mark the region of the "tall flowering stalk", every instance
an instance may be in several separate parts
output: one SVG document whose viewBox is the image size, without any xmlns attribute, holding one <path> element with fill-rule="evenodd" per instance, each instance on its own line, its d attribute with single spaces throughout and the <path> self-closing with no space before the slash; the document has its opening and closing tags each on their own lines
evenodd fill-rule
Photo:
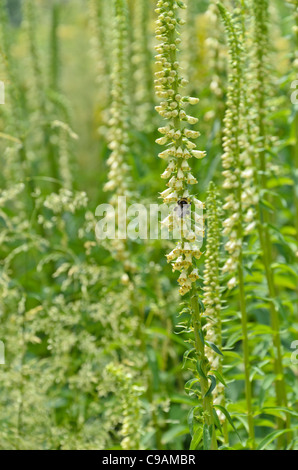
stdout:
<svg viewBox="0 0 298 470">
<path fill-rule="evenodd" d="M 120 434 L 122 438 L 121 441 L 121 448 L 124 450 L 140 450 L 140 443 L 142 430 L 142 414 L 140 398 L 144 391 L 143 388 L 134 383 L 134 379 L 130 373 L 129 369 L 122 365 L 115 365 L 114 363 L 110 363 L 106 368 L 105 372 L 107 375 L 106 377 L 108 381 L 112 378 L 115 380 L 115 386 L 120 399 L 123 411 Z"/>
<path fill-rule="evenodd" d="M 216 118 L 223 118 L 224 114 L 224 91 L 225 85 L 223 80 L 225 73 L 226 52 L 223 43 L 222 45 L 223 29 L 220 20 L 217 4 L 217 0 L 210 0 L 208 8 L 205 15 L 208 26 L 208 36 L 206 40 L 206 46 L 208 53 L 208 64 L 211 70 L 212 75 L 210 78 L 210 89 L 216 100 L 216 106 L 217 108 L 214 112 Z"/>
<path fill-rule="evenodd" d="M 216 380 L 214 376 L 208 375 L 210 367 L 206 354 L 202 328 L 202 318 L 196 284 L 199 274 L 194 260 L 201 257 L 200 246 L 197 242 L 198 237 L 203 237 L 204 229 L 200 219 L 196 215 L 192 218 L 190 209 L 203 209 L 203 204 L 191 193 L 189 188 L 198 183 L 191 171 L 190 161 L 192 157 L 201 159 L 205 156 L 205 152 L 197 150 L 193 140 L 199 136 L 199 132 L 189 129 L 189 125 L 197 124 L 197 119 L 187 114 L 184 107 L 188 104 L 197 104 L 199 100 L 190 96 L 183 97 L 180 89 L 188 83 L 180 76 L 177 55 L 180 42 L 179 29 L 185 23 L 179 16 L 179 10 L 185 8 L 185 4 L 181 1 L 171 0 L 158 0 L 156 11 L 158 18 L 156 25 L 156 38 L 161 43 L 157 46 L 156 67 L 157 67 L 155 84 L 156 94 L 161 100 L 161 104 L 155 108 L 168 123 L 158 131 L 163 135 L 157 141 L 158 145 L 167 146 L 158 156 L 167 162 L 167 166 L 161 177 L 167 181 L 168 188 L 161 193 L 164 203 L 175 207 L 162 223 L 174 234 L 177 225 L 180 230 L 181 240 L 167 257 L 168 262 L 172 263 L 173 271 L 181 272 L 178 281 L 180 285 L 180 294 L 184 295 L 191 291 L 190 309 L 192 317 L 198 371 L 201 388 L 201 396 L 203 407 L 204 436 L 209 435 L 211 449 L 217 449 L 217 445 L 212 394 Z"/>
<path fill-rule="evenodd" d="M 181 38 L 183 42 L 183 45 L 181 53 L 181 62 L 184 72 L 184 76 L 189 82 L 186 88 L 187 93 L 191 93 L 198 89 L 199 83 L 198 84 L 199 69 L 198 71 L 199 51 L 200 46 L 198 38 L 197 23 L 196 0 L 186 0 L 185 3 L 187 7 L 183 18 L 185 21 L 185 26 L 182 33 Z"/>
<path fill-rule="evenodd" d="M 136 114 L 134 124 L 136 128 L 143 132 L 148 132 L 152 131 L 152 110 L 154 110 L 154 93 L 152 83 L 152 60 L 150 46 L 150 41 L 151 37 L 149 29 L 150 21 L 150 3 L 146 0 L 140 0 L 134 2 L 133 21 L 134 30 L 133 47 L 133 64 L 135 67 L 134 77 Z"/>
<path fill-rule="evenodd" d="M 11 102 L 11 107 L 10 112 L 14 122 L 14 136 L 18 142 L 16 146 L 20 164 L 22 176 L 25 181 L 27 193 L 27 198 L 30 206 L 33 206 L 32 195 L 35 189 L 35 185 L 31 177 L 31 165 L 28 156 L 26 141 L 27 130 L 24 121 L 25 112 L 21 95 L 18 85 L 18 81 L 16 75 L 15 65 L 12 54 L 8 28 L 9 23 L 7 9 L 7 4 L 4 0 L 0 0 L 0 37 L 1 43 L 0 50 L 1 58 L 3 59 L 4 67 L 9 83 L 7 90 L 9 94 Z M 16 179 L 20 178 L 20 174 L 16 174 Z"/>
<path fill-rule="evenodd" d="M 60 3 L 56 0 L 54 0 L 52 5 L 51 22 L 50 45 L 50 65 L 49 69 L 50 81 L 50 85 L 51 89 L 55 90 L 59 90 L 60 61 L 60 57 L 59 38 L 58 33 L 60 21 L 61 7 Z"/>
<path fill-rule="evenodd" d="M 296 237 L 297 247 L 298 245 L 298 107 L 297 102 L 293 104 L 293 112 L 292 131 L 295 141 L 293 144 L 293 155 L 294 165 L 293 174 L 294 186 L 293 190 L 294 194 L 295 220 Z M 293 10 L 293 14 L 294 22 L 292 34 L 293 38 L 293 44 L 294 48 L 292 56 L 293 74 L 294 82 L 295 89 L 297 89 L 298 69 L 298 0 L 288 0 L 288 3 L 290 3 Z M 297 97 L 297 93 L 295 91 L 294 95 Z M 298 282 L 297 284 L 297 292 L 298 290 Z M 298 305 L 297 310 L 298 312 Z"/>
<path fill-rule="evenodd" d="M 75 140 L 79 137 L 71 130 L 71 108 L 66 97 L 62 95 L 60 80 L 61 70 L 60 41 L 59 32 L 61 17 L 61 5 L 58 0 L 53 0 L 52 5 L 50 40 L 49 84 L 50 89 L 48 91 L 49 98 L 55 108 L 55 113 L 61 113 L 63 121 L 55 120 L 51 125 L 52 130 L 57 129 L 58 136 L 57 149 L 53 148 L 56 153 L 59 177 L 62 181 L 64 187 L 70 190 L 73 188 L 73 168 L 71 154 L 71 149 L 70 138 Z"/>
<path fill-rule="evenodd" d="M 295 210 L 295 217 L 296 239 L 298 243 L 298 116 L 297 103 L 295 106 L 295 114 L 293 123 L 295 139 L 294 152 L 294 181 L 295 183 L 294 188 Z M 295 50 L 293 58 L 293 65 L 295 73 L 295 80 L 298 76 L 298 0 L 290 0 L 293 5 L 294 13 L 294 23 L 293 30 L 294 46 Z"/>
<path fill-rule="evenodd" d="M 248 208 L 253 204 L 252 194 L 247 188 L 251 175 L 251 170 L 247 165 L 247 154 L 242 155 L 241 134 L 243 127 L 243 51 L 241 47 L 241 28 L 228 11 L 220 3 L 219 8 L 227 33 L 229 48 L 229 80 L 227 96 L 227 109 L 224 122 L 224 136 L 223 141 L 224 153 L 222 157 L 222 162 L 224 170 L 223 174 L 225 178 L 224 187 L 228 192 L 224 207 L 227 217 L 224 222 L 224 235 L 229 237 L 225 247 L 228 254 L 228 258 L 222 270 L 232 275 L 227 287 L 232 288 L 239 284 L 239 298 L 241 313 L 244 361 L 245 389 L 250 444 L 253 448 L 255 439 L 253 419 L 252 396 L 252 386 L 250 376 L 251 367 L 250 363 L 248 333 L 246 301 L 245 297 L 243 263 L 243 241 L 246 234 L 255 227 L 251 225 L 252 211 Z M 249 225 L 245 227 L 246 217 Z"/>
<path fill-rule="evenodd" d="M 129 136 L 130 118 L 128 98 L 128 65 L 129 60 L 128 47 L 127 14 L 126 0 L 114 0 L 114 22 L 113 29 L 114 37 L 113 60 L 111 78 L 111 92 L 112 100 L 110 112 L 109 127 L 109 146 L 111 153 L 107 162 L 109 167 L 108 180 L 104 189 L 113 193 L 109 202 L 115 207 L 116 217 L 119 226 L 119 218 L 121 215 L 117 213 L 119 197 L 125 197 L 130 198 L 130 180 L 129 167 L 127 163 L 129 151 Z M 116 259 L 122 262 L 125 270 L 129 271 L 133 268 L 127 248 L 125 239 L 121 238 L 118 231 L 114 240 L 111 241 L 112 246 L 112 250 Z"/>
<path fill-rule="evenodd" d="M 184 7 L 183 2 L 169 1 L 171 2 L 157 1 L 157 7 L 158 17 L 156 33 L 158 40 L 163 41 L 157 48 L 156 65 L 159 70 L 155 73 L 156 77 L 156 95 L 163 100 L 156 109 L 162 117 L 168 121 L 167 126 L 159 128 L 159 132 L 164 135 L 156 141 L 160 145 L 167 145 L 167 148 L 160 153 L 159 157 L 167 161 L 167 167 L 161 176 L 164 180 L 168 180 L 167 189 L 160 194 L 165 204 L 177 204 L 182 200 L 186 202 L 190 209 L 203 209 L 204 205 L 190 193 L 189 187 L 198 183 L 191 171 L 189 160 L 193 157 L 201 159 L 205 156 L 205 152 L 197 150 L 192 140 L 198 138 L 200 132 L 188 129 L 187 124 L 196 124 L 198 120 L 185 112 L 184 108 L 187 103 L 197 104 L 199 99 L 191 97 L 182 97 L 179 89 L 188 83 L 179 76 L 179 64 L 177 60 L 177 50 L 181 41 L 177 34 L 178 28 L 184 22 L 177 16 L 177 10 Z M 188 210 L 174 211 L 162 222 L 170 231 L 174 231 L 175 224 L 179 226 L 179 219 L 183 219 L 182 228 L 182 240 L 177 246 L 167 257 L 168 262 L 172 262 L 173 270 L 181 273 L 178 281 L 180 285 L 180 292 L 182 296 L 191 291 L 194 282 L 199 278 L 198 271 L 194 266 L 194 259 L 200 259 L 201 255 L 200 249 L 196 241 L 198 235 L 203 235 L 203 229 L 201 225 L 196 225 L 197 219 L 192 220 L 189 216 Z M 198 224 L 202 221 L 198 220 Z"/>
<path fill-rule="evenodd" d="M 108 78 L 110 74 L 111 60 L 110 47 L 112 39 L 112 33 L 110 26 L 110 18 L 113 8 L 113 3 L 108 0 L 103 0 L 99 2 L 96 0 L 88 0 L 89 23 L 91 32 L 91 37 L 90 41 L 91 45 L 91 53 L 96 67 L 97 81 L 100 85 L 98 88 L 98 105 L 102 111 L 103 115 L 102 121 L 106 124 L 106 111 L 110 103 L 110 90 L 111 84 Z M 104 132 L 107 130 L 103 127 Z"/>
<path fill-rule="evenodd" d="M 222 375 L 223 368 L 222 367 L 223 357 L 209 345 L 216 345 L 220 348 L 222 344 L 221 303 L 220 266 L 220 215 L 221 209 L 218 195 L 214 183 L 210 182 L 208 190 L 208 194 L 206 203 L 207 207 L 207 221 L 208 225 L 207 242 L 205 257 L 204 280 L 204 288 L 203 303 L 205 308 L 204 315 L 207 324 L 203 327 L 206 332 L 205 341 L 209 346 L 206 350 L 206 355 L 210 364 L 211 370 L 220 374 L 221 381 L 218 382 L 213 392 L 213 396 L 214 404 L 225 406 L 224 382 Z M 228 443 L 227 424 L 222 413 L 219 418 L 223 422 L 225 443 Z"/>
<path fill-rule="evenodd" d="M 268 27 L 269 15 L 268 11 L 269 5 L 268 0 L 253 1 L 254 19 L 253 41 L 254 45 L 253 54 L 252 87 L 253 107 L 254 111 L 252 121 L 254 138 L 253 143 L 258 155 L 254 162 L 258 171 L 259 177 L 255 177 L 259 192 L 261 192 L 266 203 L 268 189 L 267 178 L 269 166 L 268 157 L 268 149 L 270 146 L 270 138 L 268 118 L 266 110 L 268 106 L 267 98 L 269 87 L 269 73 L 268 65 L 269 43 L 269 32 Z M 272 330 L 274 351 L 273 353 L 274 369 L 276 376 L 275 384 L 276 396 L 276 401 L 278 406 L 287 406 L 287 398 L 282 359 L 282 350 L 280 334 L 280 322 L 278 309 L 276 303 L 278 297 L 272 268 L 273 260 L 273 248 L 269 230 L 270 216 L 267 210 L 260 205 L 257 208 L 259 222 L 258 229 L 269 296 L 270 298 L 270 314 Z M 278 420 L 279 428 L 283 427 L 281 420 Z M 289 414 L 287 418 L 289 428 Z"/>
<path fill-rule="evenodd" d="M 108 159 L 109 172 L 107 182 L 104 189 L 112 193 L 110 204 L 114 205 L 117 226 L 115 236 L 108 247 L 115 259 L 122 264 L 124 272 L 120 280 L 129 292 L 129 305 L 134 324 L 131 328 L 131 335 L 137 339 L 138 351 L 134 361 L 130 361 L 124 367 L 125 361 L 121 364 L 112 364 L 107 367 L 107 372 L 117 375 L 117 386 L 121 388 L 117 392 L 121 398 L 122 404 L 123 421 L 120 433 L 123 437 L 121 444 L 122 448 L 126 450 L 140 448 L 140 437 L 142 425 L 142 403 L 140 397 L 145 392 L 151 407 L 151 414 L 154 425 L 158 434 L 158 424 L 155 418 L 155 410 L 152 397 L 151 377 L 148 372 L 146 356 L 146 340 L 144 332 L 144 314 L 141 304 L 138 288 L 139 277 L 137 271 L 137 266 L 133 259 L 126 238 L 121 232 L 127 226 L 127 221 L 122 218 L 120 199 L 125 198 L 128 203 L 132 198 L 130 169 L 128 162 L 130 155 L 131 144 L 129 134 L 133 121 L 130 108 L 130 81 L 131 77 L 130 54 L 130 39 L 128 33 L 128 17 L 127 0 L 113 0 L 113 53 L 111 75 L 111 103 L 109 125 L 109 146 L 111 153 Z M 144 384 L 144 388 L 137 386 L 137 380 Z"/>
<path fill-rule="evenodd" d="M 34 0 L 26 0 L 24 3 L 24 15 L 28 39 L 29 52 L 32 65 L 33 77 L 35 87 L 36 101 L 36 107 L 37 111 L 36 116 L 38 122 L 42 124 L 42 132 L 44 145 L 46 149 L 49 170 L 52 177 L 58 180 L 59 176 L 59 171 L 54 148 L 51 138 L 51 129 L 49 129 L 47 120 L 49 115 L 48 102 L 45 90 L 45 85 L 41 65 L 41 59 L 37 45 L 37 40 L 36 36 L 37 28 L 37 24 L 36 5 Z"/>
</svg>

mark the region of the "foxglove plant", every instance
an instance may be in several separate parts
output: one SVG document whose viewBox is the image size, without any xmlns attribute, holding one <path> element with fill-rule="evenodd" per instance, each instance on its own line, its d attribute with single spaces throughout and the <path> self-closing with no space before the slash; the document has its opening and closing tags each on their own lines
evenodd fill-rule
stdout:
<svg viewBox="0 0 298 470">
<path fill-rule="evenodd" d="M 130 181 L 129 168 L 127 161 L 129 151 L 129 134 L 130 118 L 128 98 L 128 65 L 129 60 L 128 49 L 127 12 L 125 0 L 114 0 L 114 23 L 113 28 L 114 36 L 113 63 L 111 77 L 111 90 L 112 102 L 110 111 L 109 130 L 109 146 L 111 153 L 107 162 L 109 167 L 108 180 L 104 187 L 105 191 L 109 191 L 113 192 L 110 202 L 114 207 L 117 221 L 119 220 L 118 207 L 118 197 L 125 197 L 130 198 Z M 115 239 L 111 241 L 112 250 L 116 259 L 123 262 L 125 270 L 130 271 L 133 267 L 126 245 L 125 240 L 119 238 L 117 233 Z"/>
<path fill-rule="evenodd" d="M 294 183 L 295 181 L 294 190 L 295 214 L 296 239 L 298 244 L 298 180 L 298 117 L 297 104 L 296 102 L 294 110 L 295 115 L 293 121 L 293 134 L 295 135 L 294 156 Z M 293 76 L 295 80 L 297 80 L 298 72 L 298 0 L 287 0 L 292 6 L 294 11 L 293 14 L 294 19 L 293 34 L 293 44 L 294 48 L 293 55 L 293 64 L 294 72 Z"/>
<path fill-rule="evenodd" d="M 222 100 L 224 93 L 222 80 L 225 69 L 225 53 L 221 39 L 223 31 L 220 27 L 220 20 L 216 0 L 210 0 L 209 6 L 205 14 L 208 25 L 208 37 L 206 40 L 206 44 L 210 66 L 212 73 L 212 77 L 210 85 L 210 89 L 217 99 L 221 114 L 223 114 L 222 104 Z"/>
<path fill-rule="evenodd" d="M 212 181 L 209 185 L 206 203 L 207 207 L 207 219 L 208 223 L 207 240 L 205 256 L 204 279 L 204 288 L 203 303 L 205 308 L 204 315 L 207 321 L 204 327 L 206 334 L 205 339 L 207 344 L 214 344 L 221 348 L 222 341 L 221 308 L 222 308 L 220 274 L 220 211 L 221 211 L 218 193 Z M 210 347 L 206 349 L 206 355 L 209 361 L 212 370 L 222 374 L 222 356 L 218 354 L 215 350 Z M 225 400 L 224 395 L 224 384 L 220 381 L 214 390 L 213 395 L 215 404 L 223 405 Z"/>
<path fill-rule="evenodd" d="M 204 431 L 209 437 L 211 449 L 217 449 L 215 422 L 216 413 L 213 408 L 212 393 L 216 383 L 215 377 L 208 374 L 210 369 L 210 365 L 206 356 L 205 345 L 203 338 L 202 320 L 197 291 L 196 282 L 199 278 L 199 273 L 194 261 L 201 258 L 200 246 L 197 242 L 197 236 L 203 237 L 204 229 L 201 218 L 195 214 L 193 220 L 187 208 L 203 209 L 204 204 L 195 197 L 190 190 L 190 186 L 197 184 L 197 180 L 192 173 L 190 162 L 192 158 L 203 159 L 207 153 L 196 149 L 196 144 L 192 141 L 198 137 L 200 132 L 189 129 L 189 125 L 197 124 L 198 119 L 186 114 L 185 108 L 187 104 L 198 104 L 197 98 L 187 96 L 183 97 L 180 89 L 188 83 L 179 74 L 178 50 L 180 42 L 179 31 L 184 22 L 179 16 L 179 10 L 186 7 L 185 2 L 173 0 L 158 0 L 156 11 L 158 18 L 156 25 L 156 39 L 161 42 L 156 48 L 157 52 L 156 61 L 157 70 L 155 84 L 156 94 L 161 100 L 160 105 L 156 107 L 157 112 L 168 122 L 164 127 L 158 129 L 163 136 L 156 141 L 159 145 L 168 147 L 158 155 L 167 162 L 167 166 L 161 177 L 168 181 L 166 190 L 161 193 L 163 201 L 166 205 L 174 204 L 175 208 L 162 223 L 174 234 L 178 224 L 180 230 L 181 240 L 167 257 L 168 262 L 172 263 L 173 271 L 180 271 L 178 282 L 180 286 L 179 292 L 183 296 L 191 291 L 192 295 L 190 305 L 193 326 L 195 351 L 197 359 L 203 409 L 202 419 L 204 426 Z"/>
<path fill-rule="evenodd" d="M 223 208 L 227 217 L 223 223 L 224 229 L 224 235 L 229 239 L 224 246 L 228 254 L 228 258 L 223 268 L 223 272 L 229 273 L 232 277 L 228 283 L 230 290 L 238 284 L 242 326 L 244 357 L 245 381 L 245 388 L 250 445 L 254 447 L 255 438 L 254 431 L 252 401 L 252 388 L 250 376 L 251 364 L 250 366 L 246 302 L 244 286 L 243 257 L 243 242 L 246 233 L 253 229 L 251 218 L 253 199 L 253 192 L 247 190 L 247 185 L 250 186 L 251 168 L 246 166 L 248 156 L 243 157 L 241 150 L 241 133 L 243 129 L 243 51 L 241 47 L 241 29 L 238 23 L 220 3 L 219 8 L 227 33 L 229 49 L 229 81 L 227 95 L 227 108 L 224 123 L 224 134 L 223 143 L 224 153 L 222 157 L 223 173 L 225 180 L 223 187 L 228 191 Z M 248 230 L 245 230 L 245 223 L 247 217 Z"/>
<path fill-rule="evenodd" d="M 152 67 L 151 46 L 150 41 L 151 37 L 149 28 L 150 20 L 150 6 L 147 0 L 140 0 L 134 3 L 133 22 L 134 29 L 133 46 L 133 64 L 135 68 L 134 76 L 135 90 L 135 102 L 136 110 L 134 122 L 134 127 L 143 132 L 149 132 L 153 130 L 152 113 L 154 110 L 154 93 L 152 83 L 152 76 L 153 72 Z"/>
<path fill-rule="evenodd" d="M 181 51 L 181 65 L 183 69 L 184 77 L 188 82 L 185 88 L 186 94 L 190 94 L 199 88 L 199 72 L 197 67 L 199 58 L 200 48 L 197 32 L 197 24 L 198 17 L 196 9 L 196 0 L 187 0 L 185 3 L 187 7 L 181 19 L 186 22 L 181 33 L 182 46 Z"/>
<path fill-rule="evenodd" d="M 95 64 L 96 70 L 96 77 L 97 81 L 100 85 L 98 92 L 98 104 L 104 115 L 103 121 L 106 121 L 106 110 L 110 103 L 110 82 L 109 78 L 111 61 L 108 47 L 110 46 L 111 39 L 110 16 L 112 9 L 113 3 L 106 0 L 102 0 L 100 3 L 95 0 L 89 0 L 88 5 L 89 21 L 91 32 L 91 54 Z"/>
<path fill-rule="evenodd" d="M 32 193 L 35 189 L 35 185 L 33 181 L 30 177 L 31 172 L 30 163 L 28 156 L 26 141 L 26 126 L 24 122 L 24 108 L 22 99 L 18 85 L 18 80 L 16 74 L 16 68 L 11 49 L 11 45 L 8 32 L 9 24 L 7 9 L 7 5 L 4 0 L 0 0 L 0 36 L 1 42 L 0 53 L 6 75 L 9 82 L 7 89 L 11 102 L 11 107 L 8 112 L 7 117 L 13 120 L 13 127 L 15 147 L 19 165 L 16 165 L 18 172 L 14 177 L 17 181 L 20 177 L 25 180 L 27 196 L 27 198 L 31 206 L 33 206 L 32 197 Z"/>
<path fill-rule="evenodd" d="M 120 433 L 122 437 L 121 446 L 123 450 L 140 450 L 140 443 L 142 428 L 142 405 L 139 397 L 144 393 L 143 388 L 135 384 L 129 369 L 122 366 L 111 363 L 106 368 L 106 374 L 107 374 L 114 378 L 117 392 L 121 400 L 123 416 Z"/>
<path fill-rule="evenodd" d="M 206 153 L 196 149 L 196 144 L 191 141 L 199 137 L 199 132 L 189 129 L 187 124 L 196 124 L 198 119 L 186 114 L 185 109 L 186 104 L 197 104 L 199 99 L 191 97 L 183 97 L 180 93 L 180 89 L 187 83 L 179 74 L 179 63 L 177 59 L 178 46 L 181 41 L 177 33 L 178 27 L 185 23 L 177 16 L 177 9 L 186 7 L 183 2 L 169 1 L 171 2 L 158 1 L 156 11 L 159 15 L 157 22 L 156 35 L 157 39 L 163 42 L 156 47 L 158 54 L 156 58 L 156 65 L 159 70 L 156 73 L 155 87 L 157 96 L 162 99 L 161 104 L 155 108 L 161 116 L 169 122 L 166 126 L 159 128 L 159 132 L 164 135 L 156 141 L 159 145 L 167 145 L 167 148 L 160 153 L 159 157 L 167 161 L 167 167 L 161 176 L 164 180 L 168 180 L 167 189 L 160 194 L 165 204 L 180 204 L 184 200 L 189 208 L 203 210 L 204 204 L 191 194 L 189 187 L 198 183 L 192 172 L 189 161 L 192 157 L 200 159 L 205 157 Z M 193 259 L 200 259 L 201 255 L 200 248 L 196 241 L 197 236 L 203 236 L 203 229 L 200 218 L 191 220 L 187 210 L 180 210 L 174 211 L 162 222 L 171 232 L 181 219 L 187 223 L 182 223 L 182 240 L 171 253 L 167 255 L 168 262 L 172 262 L 173 270 L 181 273 L 178 281 L 180 285 L 180 292 L 183 296 L 191 290 L 192 286 L 199 277 Z"/>
</svg>

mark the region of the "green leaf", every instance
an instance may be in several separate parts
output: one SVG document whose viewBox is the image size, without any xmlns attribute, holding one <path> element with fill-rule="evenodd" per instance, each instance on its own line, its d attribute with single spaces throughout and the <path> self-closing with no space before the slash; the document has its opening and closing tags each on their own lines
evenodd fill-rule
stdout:
<svg viewBox="0 0 298 470">
<path fill-rule="evenodd" d="M 222 433 L 223 433 L 221 424 L 216 411 L 213 407 L 212 409 L 213 417 L 214 417 L 214 421 L 216 426 L 220 431 Z"/>
<path fill-rule="evenodd" d="M 298 274 L 292 267 L 282 263 L 275 263 L 271 265 L 273 270 L 277 269 L 281 271 L 291 273 L 297 280 Z"/>
<path fill-rule="evenodd" d="M 165 432 L 162 438 L 162 444 L 167 445 L 167 444 L 172 442 L 179 437 L 188 434 L 189 431 L 188 428 L 182 425 L 177 425 L 169 429 L 169 431 Z"/>
<path fill-rule="evenodd" d="M 198 360 L 197 363 L 197 370 L 200 376 L 206 380 L 207 380 L 207 378 L 201 367 L 201 364 Z"/>
<path fill-rule="evenodd" d="M 174 403 L 187 404 L 185 405 L 195 406 L 197 403 L 197 398 L 192 398 L 187 395 L 173 394 L 175 395 L 170 395 L 170 397 L 169 397 L 171 402 Z"/>
<path fill-rule="evenodd" d="M 234 346 L 234 344 L 241 340 L 242 340 L 242 332 L 238 331 L 240 332 L 233 333 L 229 338 L 226 344 L 224 349 L 228 349 Z"/>
<path fill-rule="evenodd" d="M 294 183 L 292 179 L 285 177 L 280 177 L 282 178 L 269 179 L 267 185 L 268 183 L 268 188 L 271 188 L 282 187 L 286 185 L 293 186 Z"/>
<path fill-rule="evenodd" d="M 282 435 L 286 433 L 292 432 L 294 431 L 290 429 L 286 429 L 284 430 L 274 431 L 268 435 L 261 441 L 256 450 L 263 450 L 267 448 L 269 444 Z"/>
<path fill-rule="evenodd" d="M 203 438 L 204 450 L 210 450 L 211 444 L 211 438 L 210 427 L 206 424 L 204 424 L 203 431 Z"/>
<path fill-rule="evenodd" d="M 178 336 L 177 334 L 169 333 L 166 329 L 159 327 L 151 327 L 147 329 L 146 330 L 146 334 L 149 336 L 155 335 L 157 336 L 170 338 L 173 341 L 185 347 L 185 341 Z"/>
<path fill-rule="evenodd" d="M 220 410 L 225 416 L 230 424 L 237 435 L 240 441 L 241 442 L 242 442 L 239 434 L 236 428 L 228 411 L 226 408 L 220 405 L 214 405 L 214 408 L 216 408 Z"/>
<path fill-rule="evenodd" d="M 275 209 L 275 207 L 270 203 L 266 200 L 265 199 L 261 199 L 260 201 L 260 205 L 267 211 L 270 213 L 274 213 Z"/>
<path fill-rule="evenodd" d="M 203 345 L 205 344 L 205 340 L 203 331 L 200 329 L 198 332 L 200 339 Z"/>
<path fill-rule="evenodd" d="M 182 368 L 184 368 L 186 364 L 187 360 L 188 359 L 190 354 L 194 351 L 195 351 L 195 348 L 192 348 L 192 349 L 185 351 L 184 355 L 183 356 L 183 361 Z"/>
<path fill-rule="evenodd" d="M 293 416 L 298 417 L 298 413 L 293 410 L 290 409 L 285 407 L 265 407 L 262 409 L 262 413 L 265 413 L 270 414 L 270 411 L 274 411 L 275 413 L 274 415 L 276 416 L 276 413 L 280 412 L 288 413 L 289 414 Z"/>
<path fill-rule="evenodd" d="M 205 342 L 212 350 L 213 348 L 213 351 L 222 356 L 223 356 L 223 354 L 217 346 L 213 343 L 205 340 Z"/>
<path fill-rule="evenodd" d="M 211 383 L 210 387 L 205 395 L 205 397 L 207 397 L 211 395 L 216 386 L 216 378 L 212 375 L 208 375 L 208 377 L 211 381 Z"/>
<path fill-rule="evenodd" d="M 220 373 L 220 372 L 216 370 L 212 370 L 212 374 L 214 374 L 216 378 L 217 378 L 220 383 L 226 387 L 227 385 L 223 377 Z"/>
<path fill-rule="evenodd" d="M 193 436 L 193 419 L 195 407 L 191 408 L 188 414 L 187 420 L 189 429 L 191 436 Z"/>
<path fill-rule="evenodd" d="M 186 392 L 191 391 L 193 387 L 196 383 L 199 383 L 199 379 L 195 378 L 191 379 L 186 383 L 184 389 L 185 387 Z"/>
<path fill-rule="evenodd" d="M 190 450 L 196 450 L 198 447 L 202 439 L 203 435 L 203 431 L 202 427 L 198 427 L 193 436 L 190 445 Z"/>
</svg>

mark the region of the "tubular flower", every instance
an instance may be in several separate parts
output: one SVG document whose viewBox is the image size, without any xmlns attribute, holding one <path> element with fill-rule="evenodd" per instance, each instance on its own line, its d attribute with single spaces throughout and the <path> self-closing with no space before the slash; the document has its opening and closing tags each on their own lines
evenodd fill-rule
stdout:
<svg viewBox="0 0 298 470">
<path fill-rule="evenodd" d="M 197 150 L 193 140 L 199 137 L 200 133 L 187 127 L 196 123 L 197 119 L 187 114 L 185 108 L 187 104 L 196 105 L 199 101 L 196 97 L 182 96 L 181 89 L 188 83 L 179 75 L 179 63 L 177 59 L 177 55 L 180 42 L 179 31 L 184 22 L 179 16 L 179 10 L 187 7 L 182 1 L 168 0 L 170 1 L 158 0 L 156 12 L 159 16 L 156 25 L 156 39 L 161 42 L 156 48 L 156 75 L 155 86 L 156 94 L 161 100 L 160 105 L 155 108 L 161 116 L 167 121 L 167 125 L 158 129 L 162 136 L 156 142 L 160 145 L 167 147 L 158 156 L 167 162 L 167 166 L 161 177 L 166 180 L 169 189 L 162 192 L 161 197 L 165 204 L 174 204 L 174 209 L 164 223 L 173 233 L 173 238 L 182 238 L 176 248 L 167 257 L 168 262 L 172 262 L 173 270 L 181 273 L 178 281 L 180 285 L 180 294 L 184 295 L 190 291 L 198 276 L 194 263 L 194 258 L 199 259 L 201 255 L 200 248 L 200 242 L 204 235 L 204 228 L 198 215 L 196 221 L 192 216 L 192 209 L 199 211 L 204 208 L 204 204 L 193 196 L 190 191 L 190 186 L 198 183 L 193 173 L 189 162 L 192 157 L 199 158 L 205 157 L 205 152 Z"/>
</svg>

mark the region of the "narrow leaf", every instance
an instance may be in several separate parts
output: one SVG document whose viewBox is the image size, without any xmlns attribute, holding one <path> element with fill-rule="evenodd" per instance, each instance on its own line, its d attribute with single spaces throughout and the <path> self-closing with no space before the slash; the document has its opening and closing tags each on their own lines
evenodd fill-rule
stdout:
<svg viewBox="0 0 298 470">
<path fill-rule="evenodd" d="M 239 434 L 235 426 L 229 413 L 226 408 L 220 405 L 214 405 L 214 408 L 216 408 L 220 410 L 226 417 L 228 421 L 237 435 L 240 441 L 241 442 L 242 442 Z"/>
<path fill-rule="evenodd" d="M 202 427 L 199 427 L 195 432 L 192 438 L 190 445 L 190 450 L 196 450 L 198 447 L 202 439 L 203 435 L 203 431 Z"/>
<path fill-rule="evenodd" d="M 214 389 L 215 389 L 216 385 L 216 379 L 213 375 L 209 375 L 208 377 L 211 381 L 211 383 L 210 387 L 205 395 L 205 397 L 206 397 L 210 396 Z"/>
</svg>

